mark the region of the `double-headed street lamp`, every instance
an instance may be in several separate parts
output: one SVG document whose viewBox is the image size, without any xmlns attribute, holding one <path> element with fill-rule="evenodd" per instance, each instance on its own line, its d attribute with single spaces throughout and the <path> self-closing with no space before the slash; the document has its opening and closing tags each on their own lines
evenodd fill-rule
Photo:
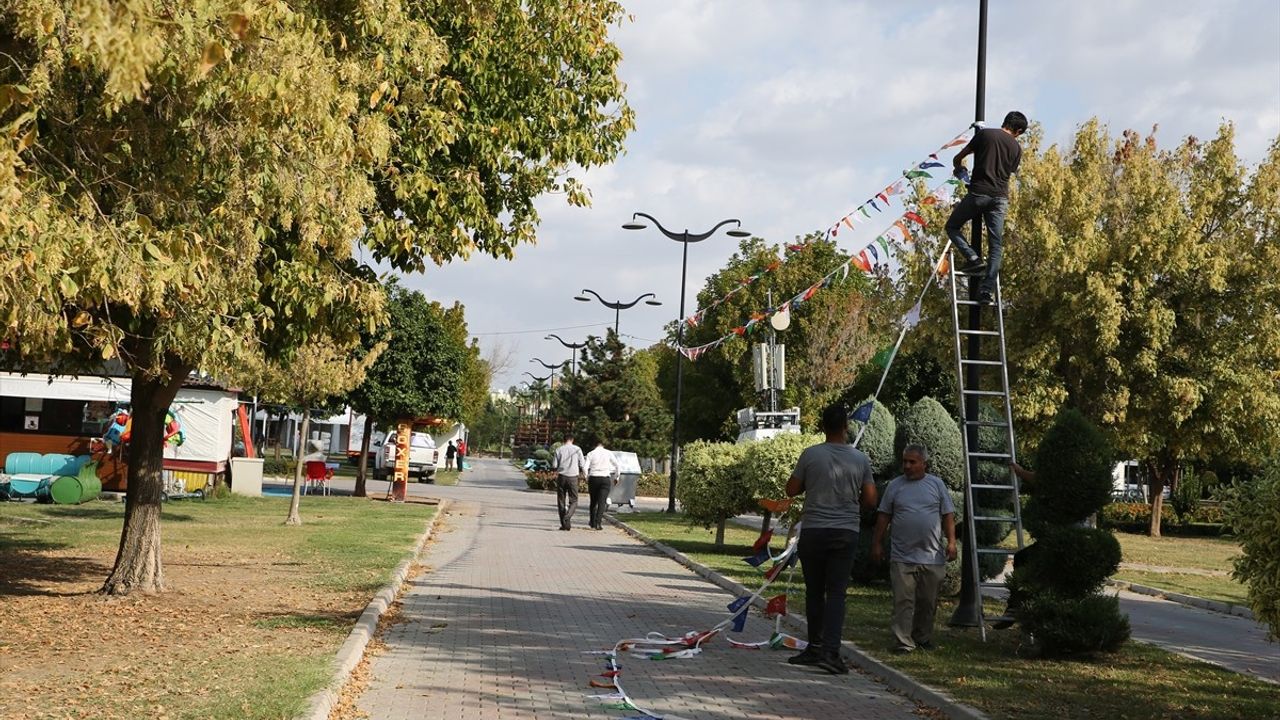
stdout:
<svg viewBox="0 0 1280 720">
<path fill-rule="evenodd" d="M 585 289 L 573 299 L 583 302 L 591 302 L 590 298 L 586 297 L 587 292 L 592 295 L 602 304 L 606 307 L 615 311 L 615 335 L 618 334 L 619 327 L 620 311 L 623 309 L 628 309 L 638 304 L 641 300 L 645 300 L 645 305 L 656 306 L 660 306 L 662 303 L 656 299 L 655 293 L 645 293 L 629 303 L 625 303 L 618 301 L 607 301 L 595 291 L 590 289 Z M 652 298 L 647 300 L 644 298 Z"/>
<path fill-rule="evenodd" d="M 741 238 L 750 237 L 751 233 L 741 228 L 741 222 L 737 219 L 725 219 L 704 233 L 691 233 L 687 230 L 678 233 L 667 230 L 654 216 L 641 212 L 635 212 L 631 221 L 621 225 L 624 230 L 641 230 L 649 227 L 638 218 L 647 218 L 664 236 L 683 244 L 679 315 L 677 319 L 677 344 L 682 345 L 685 314 L 685 299 L 687 276 L 688 244 L 708 239 L 725 225 L 736 225 L 734 229 L 728 230 L 726 234 L 732 237 Z M 677 465 L 679 449 L 679 434 L 683 381 L 683 354 L 677 351 L 677 379 L 675 409 L 673 425 L 668 507 L 668 512 L 675 513 L 675 496 L 677 477 Z"/>
<path fill-rule="evenodd" d="M 576 377 L 576 360 L 578 351 L 588 345 L 585 341 L 581 343 L 570 343 L 561 338 L 557 335 L 553 334 L 549 334 L 543 339 L 554 339 L 567 348 L 571 349 L 571 371 Z"/>
<path fill-rule="evenodd" d="M 532 358 L 529 362 L 537 362 L 545 368 L 554 371 L 562 369 L 566 365 L 570 364 L 570 361 L 566 361 L 556 364 L 549 364 L 538 358 Z"/>
</svg>

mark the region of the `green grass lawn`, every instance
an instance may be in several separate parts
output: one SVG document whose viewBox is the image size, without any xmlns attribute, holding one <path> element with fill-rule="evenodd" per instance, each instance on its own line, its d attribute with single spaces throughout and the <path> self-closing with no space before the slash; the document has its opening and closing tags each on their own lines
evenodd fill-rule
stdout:
<svg viewBox="0 0 1280 720">
<path fill-rule="evenodd" d="M 935 640 L 942 649 L 899 656 L 887 652 L 891 639 L 888 629 L 891 598 L 888 586 L 867 587 L 855 586 L 849 589 L 844 636 L 875 657 L 998 718 L 1113 718 L 1129 720 L 1202 717 L 1227 718 L 1275 718 L 1279 701 L 1276 686 L 1132 641 L 1115 654 L 1086 660 L 1052 661 L 1019 657 L 1023 639 L 1016 630 L 990 632 L 984 644 L 974 630 L 950 629 L 944 625 L 955 605 L 947 600 L 940 606 Z M 762 574 L 743 562 L 759 532 L 729 524 L 724 551 L 714 548 L 714 531 L 689 525 L 683 517 L 657 513 L 636 513 L 620 518 L 647 535 L 665 543 L 723 575 L 754 589 L 763 581 Z M 792 611 L 803 613 L 804 591 L 799 571 L 788 584 L 786 572 L 767 594 L 786 591 Z M 773 541 L 775 551 L 782 540 Z"/>
<path fill-rule="evenodd" d="M 233 497 L 221 500 L 169 502 L 163 507 L 162 528 L 166 580 L 173 588 L 158 595 L 133 597 L 107 605 L 95 594 L 119 542 L 124 504 L 96 502 L 74 507 L 0 503 L 0 605 L 13 610 L 0 615 L 0 653 L 11 652 L 22 665 L 59 673 L 64 666 L 78 667 L 74 705 L 90 713 L 68 717 L 277 718 L 296 716 L 309 696 L 329 681 L 334 655 L 364 605 L 388 580 L 436 509 L 430 505 L 375 502 L 366 499 L 307 496 L 301 502 L 302 527 L 286 527 L 287 499 Z M 0 698 L 1 717 L 32 716 L 27 708 L 55 708 L 69 701 L 65 686 L 55 682 Z M 27 637 L 33 611 L 55 615 L 65 632 L 75 634 L 72 650 L 48 651 Z M 154 668 L 171 668 L 124 677 L 117 671 L 121 656 Z M 46 577 L 6 563 L 40 563 L 50 573 Z M 6 587 L 3 575 L 25 581 Z"/>
<path fill-rule="evenodd" d="M 1118 532 L 1114 534 L 1121 544 L 1124 562 L 1168 568 L 1218 572 L 1231 572 L 1233 558 L 1240 554 L 1240 547 L 1233 539 L 1171 536 L 1153 538 L 1143 535 Z M 1241 605 L 1247 605 L 1247 590 L 1245 586 L 1228 575 L 1210 575 L 1192 572 L 1162 572 L 1133 568 L 1123 568 L 1115 575 L 1116 579 L 1203 598 Z"/>
<path fill-rule="evenodd" d="M 434 483 L 438 485 L 449 486 L 457 485 L 459 480 L 460 474 L 457 470 L 452 470 L 438 469 L 434 476 Z"/>
</svg>

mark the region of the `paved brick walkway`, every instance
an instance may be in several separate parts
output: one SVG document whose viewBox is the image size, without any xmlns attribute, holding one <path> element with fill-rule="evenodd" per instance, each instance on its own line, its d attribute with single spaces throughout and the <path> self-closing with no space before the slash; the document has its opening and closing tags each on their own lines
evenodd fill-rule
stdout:
<svg viewBox="0 0 1280 720">
<path fill-rule="evenodd" d="M 376 720 L 513 720 L 561 718 L 622 718 L 639 714 L 606 708 L 586 696 L 610 691 L 589 688 L 588 681 L 603 669 L 603 660 L 581 651 L 608 649 L 619 639 L 656 631 L 674 635 L 716 624 L 731 596 L 615 529 L 590 531 L 581 507 L 573 532 L 558 532 L 554 496 L 525 491 L 522 477 L 498 461 L 480 461 L 459 488 L 413 486 L 414 490 L 453 498 L 453 509 L 423 562 L 431 569 L 416 579 L 403 598 L 402 622 L 385 633 L 386 650 L 371 663 L 371 683 L 357 705 Z M 915 704 L 855 670 L 843 677 L 785 664 L 788 652 L 736 650 L 718 639 L 697 658 L 656 662 L 623 656 L 625 686 L 634 699 L 654 711 L 691 720 L 918 717 Z M 746 639 L 763 639 L 771 626 L 767 620 L 753 614 Z"/>
</svg>

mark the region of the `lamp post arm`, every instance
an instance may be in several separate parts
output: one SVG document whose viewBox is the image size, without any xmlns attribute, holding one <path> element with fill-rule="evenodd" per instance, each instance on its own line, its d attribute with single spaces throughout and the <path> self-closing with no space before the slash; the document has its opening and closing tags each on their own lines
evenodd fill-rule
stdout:
<svg viewBox="0 0 1280 720">
<path fill-rule="evenodd" d="M 594 296 L 600 302 L 611 309 L 612 309 L 611 304 L 607 301 L 599 294 L 593 290 L 584 288 L 582 291 L 583 294 L 589 293 Z"/>
<path fill-rule="evenodd" d="M 666 228 L 653 216 L 643 212 L 634 212 L 632 218 L 644 217 L 654 224 L 656 228 L 668 238 L 686 243 L 691 242 L 699 242 L 708 238 L 714 234 L 721 228 L 730 224 L 735 224 L 741 227 L 740 219 L 727 219 L 720 222 L 704 233 L 691 233 L 687 231 L 680 233 L 672 232 Z"/>
</svg>

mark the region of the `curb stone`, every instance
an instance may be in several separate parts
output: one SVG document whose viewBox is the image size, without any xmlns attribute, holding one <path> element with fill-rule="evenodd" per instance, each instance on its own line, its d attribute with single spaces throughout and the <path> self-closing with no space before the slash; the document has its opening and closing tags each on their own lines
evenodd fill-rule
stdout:
<svg viewBox="0 0 1280 720">
<path fill-rule="evenodd" d="M 1109 579 L 1106 583 L 1110 586 L 1136 593 L 1150 596 L 1188 606 L 1224 614 L 1236 616 L 1252 620 L 1256 620 L 1254 613 L 1248 608 L 1240 605 L 1183 594 L 1159 588 L 1118 580 Z"/>
<path fill-rule="evenodd" d="M 974 708 L 959 702 L 944 692 L 921 683 L 910 676 L 872 657 L 848 641 L 842 641 L 841 656 L 911 699 L 939 710 L 950 720 L 989 720 L 989 716 Z M 607 514 L 605 519 L 625 532 L 689 569 L 699 576 L 736 595 L 749 595 L 753 592 L 744 586 L 689 558 L 673 548 L 653 539 L 611 515 Z M 801 616 L 788 613 L 781 622 L 792 630 L 802 635 L 807 633 L 807 623 Z M 765 598 L 759 598 L 752 604 L 762 610 L 766 604 Z"/>
<path fill-rule="evenodd" d="M 348 679 L 362 658 L 367 646 L 375 634 L 379 620 L 388 610 L 404 586 L 410 568 L 420 555 L 425 544 L 433 535 L 450 505 L 449 500 L 441 499 L 426 529 L 419 535 L 411 552 L 395 569 L 389 582 L 369 602 L 336 654 L 336 668 L 328 684 L 309 698 L 306 710 L 299 717 L 308 720 L 326 720 L 335 706 Z"/>
</svg>

